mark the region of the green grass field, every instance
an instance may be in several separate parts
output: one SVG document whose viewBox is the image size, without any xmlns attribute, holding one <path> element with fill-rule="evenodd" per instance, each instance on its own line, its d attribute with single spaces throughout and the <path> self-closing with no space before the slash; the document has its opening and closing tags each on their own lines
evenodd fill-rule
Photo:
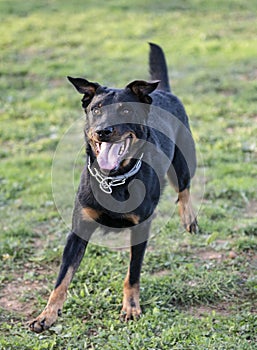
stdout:
<svg viewBox="0 0 257 350">
<path fill-rule="evenodd" d="M 257 2 L 253 0 L 208 1 L 204 0 L 145 1 L 63 0 L 0 0 L 0 115 L 1 121 L 0 142 L 0 214 L 1 220 L 0 243 L 0 349 L 71 349 L 200 350 L 256 349 L 257 337 L 257 91 L 257 35 L 256 24 Z M 198 235 L 190 235 L 182 231 L 174 203 L 175 195 L 169 188 L 165 193 L 159 207 L 143 268 L 141 284 L 141 302 L 144 315 L 136 322 L 122 323 L 119 319 L 122 297 L 122 285 L 129 259 L 129 251 L 91 244 L 70 288 L 63 315 L 49 331 L 39 335 L 29 332 L 26 322 L 41 311 L 54 284 L 66 236 L 68 230 L 56 207 L 52 192 L 51 172 L 53 156 L 63 134 L 82 114 L 78 95 L 67 81 L 65 76 L 82 76 L 106 85 L 122 87 L 133 79 L 148 79 L 148 40 L 163 46 L 166 53 L 173 90 L 185 104 L 199 152 L 199 169 L 193 187 L 193 194 L 199 214 L 200 231 Z M 74 178 L 77 184 L 79 165 Z"/>
</svg>

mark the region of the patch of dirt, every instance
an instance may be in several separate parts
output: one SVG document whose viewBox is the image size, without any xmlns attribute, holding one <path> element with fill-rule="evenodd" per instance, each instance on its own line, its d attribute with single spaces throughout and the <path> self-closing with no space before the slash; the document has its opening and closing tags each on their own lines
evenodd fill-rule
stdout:
<svg viewBox="0 0 257 350">
<path fill-rule="evenodd" d="M 13 312 L 25 317 L 30 317 L 35 312 L 37 303 L 37 292 L 39 292 L 41 296 L 46 296 L 46 300 L 50 292 L 48 286 L 48 279 L 53 272 L 53 265 L 52 267 L 46 264 L 41 264 L 30 262 L 24 264 L 22 271 L 18 270 L 15 272 L 14 279 L 1 283 L 0 294 L 0 307 L 8 311 Z M 34 229 L 35 235 L 34 239 L 31 245 L 35 250 L 35 259 L 37 251 L 41 252 L 45 250 L 49 243 L 56 240 L 57 234 L 53 234 L 54 230 L 49 229 L 49 224 L 43 224 Z M 62 240 L 64 236 L 60 236 L 60 240 Z"/>
<path fill-rule="evenodd" d="M 216 247 L 220 249 L 218 251 L 213 249 L 208 248 L 208 249 L 198 249 L 194 255 L 194 258 L 196 258 L 207 261 L 210 260 L 221 262 L 225 260 L 231 259 L 235 259 L 238 255 L 237 253 L 232 250 L 227 250 L 229 241 L 227 240 L 217 240 L 215 241 Z"/>
<path fill-rule="evenodd" d="M 33 280 L 26 279 L 22 276 L 17 275 L 15 280 L 2 283 L 4 284 L 0 291 L 0 307 L 8 311 L 17 313 L 24 316 L 31 316 L 35 310 L 35 306 L 37 302 L 36 297 L 36 292 L 39 291 L 41 295 L 45 295 L 49 293 L 49 290 L 47 286 L 47 279 L 41 280 L 37 279 Z M 37 274 L 40 275 L 46 276 L 49 274 L 49 270 L 39 269 Z"/>
<path fill-rule="evenodd" d="M 223 316 L 227 316 L 231 315 L 230 304 L 228 303 L 219 303 L 219 305 L 212 306 L 202 305 L 198 306 L 194 306 L 192 307 L 188 310 L 190 314 L 197 318 L 201 318 L 211 314 L 214 312 L 219 315 Z"/>
<path fill-rule="evenodd" d="M 24 283 L 24 285 L 21 285 L 16 282 L 11 282 L 6 285 L 0 292 L 0 306 L 4 309 L 10 311 L 17 312 L 23 315 L 30 316 L 33 312 L 33 305 L 35 302 L 30 299 L 26 302 L 20 300 L 28 293 L 40 289 L 36 283 L 29 283 L 31 284 Z"/>
<path fill-rule="evenodd" d="M 257 78 L 257 69 L 253 69 L 253 70 L 244 74 L 240 74 L 239 77 L 239 79 L 245 81 L 249 81 L 256 80 Z"/>
<path fill-rule="evenodd" d="M 197 256 L 204 260 L 220 260 L 224 259 L 224 254 L 220 253 L 221 252 L 211 251 L 201 251 L 203 252 L 198 252 Z"/>
<path fill-rule="evenodd" d="M 245 212 L 244 216 L 248 218 L 252 218 L 256 217 L 257 209 L 257 201 L 255 200 L 250 200 L 246 206 L 245 211 Z"/>
<path fill-rule="evenodd" d="M 243 310 L 239 304 L 236 309 L 235 307 L 236 303 L 230 302 L 232 303 L 226 302 L 220 302 L 219 304 L 213 305 L 205 305 L 193 306 L 189 308 L 188 312 L 192 315 L 197 318 L 202 318 L 212 314 L 213 312 L 214 316 L 216 314 L 220 316 L 230 316 L 239 312 Z M 251 309 L 249 311 L 253 314 L 257 314 L 257 308 L 253 305 Z"/>
<path fill-rule="evenodd" d="M 171 272 L 172 271 L 167 269 L 165 270 L 158 271 L 152 274 L 152 276 L 157 277 L 162 277 L 170 274 Z"/>
<path fill-rule="evenodd" d="M 225 254 L 221 252 L 218 252 L 214 250 L 199 250 L 195 256 L 196 258 L 200 258 L 202 260 L 211 260 L 222 261 L 226 259 L 227 258 Z"/>
</svg>

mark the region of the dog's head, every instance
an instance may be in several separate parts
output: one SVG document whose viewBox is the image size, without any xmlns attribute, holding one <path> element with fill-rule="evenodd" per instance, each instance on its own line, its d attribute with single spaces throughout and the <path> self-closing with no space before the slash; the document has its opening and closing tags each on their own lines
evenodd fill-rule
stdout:
<svg viewBox="0 0 257 350">
<path fill-rule="evenodd" d="M 83 94 L 82 105 L 87 117 L 85 132 L 89 147 L 90 156 L 96 157 L 98 164 L 102 171 L 109 172 L 114 172 L 123 169 L 129 165 L 130 161 L 138 152 L 138 140 L 146 139 L 147 132 L 145 127 L 150 107 L 152 100 L 149 94 L 157 88 L 159 81 L 154 81 L 150 82 L 138 80 L 132 82 L 123 89 L 118 89 L 108 88 L 81 78 L 74 78 L 68 77 L 68 80 L 72 83 L 79 93 Z"/>
</svg>

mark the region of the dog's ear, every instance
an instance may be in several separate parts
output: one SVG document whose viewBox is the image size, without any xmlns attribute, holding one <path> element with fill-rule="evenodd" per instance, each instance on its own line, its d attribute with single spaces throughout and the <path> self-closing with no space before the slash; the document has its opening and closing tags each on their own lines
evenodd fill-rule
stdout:
<svg viewBox="0 0 257 350">
<path fill-rule="evenodd" d="M 97 83 L 90 82 L 85 79 L 81 78 L 73 78 L 69 76 L 66 78 L 69 80 L 79 93 L 84 94 L 83 98 L 82 99 L 82 104 L 84 108 L 90 103 L 95 94 L 98 87 L 100 87 L 101 86 Z"/>
<path fill-rule="evenodd" d="M 151 104 L 152 100 L 151 97 L 148 95 L 156 89 L 160 81 L 159 80 L 153 81 L 148 82 L 148 81 L 139 80 L 135 80 L 127 85 L 126 88 L 130 89 L 135 95 L 137 95 L 140 100 L 140 101 Z"/>
</svg>

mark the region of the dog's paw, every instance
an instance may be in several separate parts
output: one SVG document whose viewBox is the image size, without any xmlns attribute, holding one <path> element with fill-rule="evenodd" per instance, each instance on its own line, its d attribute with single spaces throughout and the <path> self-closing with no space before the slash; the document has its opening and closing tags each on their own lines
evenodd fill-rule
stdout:
<svg viewBox="0 0 257 350">
<path fill-rule="evenodd" d="M 185 226 L 186 230 L 190 233 L 196 233 L 194 234 L 198 233 L 199 230 L 198 225 L 197 218 L 195 217 L 192 221 L 192 222 Z"/>
<path fill-rule="evenodd" d="M 60 310 L 56 312 L 55 310 L 49 310 L 47 307 L 38 317 L 28 323 L 30 330 L 37 333 L 40 333 L 48 329 L 54 324 L 57 319 L 57 318 L 61 313 L 61 311 Z"/>
<path fill-rule="evenodd" d="M 192 205 L 187 205 L 183 207 L 183 210 L 180 210 L 181 220 L 184 227 L 189 233 L 197 233 L 198 231 L 198 224 L 196 216 L 191 206 Z"/>
<path fill-rule="evenodd" d="M 138 319 L 141 315 L 142 312 L 140 307 L 139 300 L 139 283 L 135 283 L 134 286 L 130 285 L 128 275 L 127 276 L 124 282 L 123 299 L 123 306 L 121 311 L 120 318 L 122 321 L 126 321 Z"/>
<path fill-rule="evenodd" d="M 178 201 L 181 220 L 184 227 L 188 232 L 193 233 L 197 233 L 198 231 L 198 227 L 197 218 L 194 211 L 191 201 L 190 195 L 188 189 L 185 190 L 179 193 Z"/>
<path fill-rule="evenodd" d="M 124 303 L 121 311 L 120 318 L 123 321 L 135 320 L 137 319 L 141 316 L 142 312 L 140 306 L 138 305 L 133 301 L 129 301 Z"/>
</svg>

